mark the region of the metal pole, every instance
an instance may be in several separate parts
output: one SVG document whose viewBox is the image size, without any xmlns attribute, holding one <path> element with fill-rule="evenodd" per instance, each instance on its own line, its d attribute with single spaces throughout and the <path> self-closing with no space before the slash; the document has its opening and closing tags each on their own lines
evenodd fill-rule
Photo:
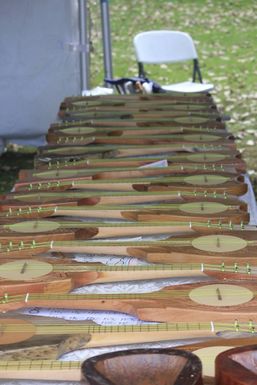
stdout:
<svg viewBox="0 0 257 385">
<path fill-rule="evenodd" d="M 89 76 L 89 45 L 88 41 L 87 22 L 87 0 L 79 0 L 79 21 L 80 43 L 80 68 L 81 84 L 81 88 L 82 90 L 86 90 L 90 89 Z"/>
<path fill-rule="evenodd" d="M 100 0 L 101 9 L 101 13 L 102 35 L 103 42 L 104 64 L 104 77 L 112 79 L 113 78 L 112 67 L 112 59 L 111 38 L 110 30 L 109 11 L 109 0 Z M 108 84 L 104 84 L 108 87 L 112 87 Z"/>
</svg>

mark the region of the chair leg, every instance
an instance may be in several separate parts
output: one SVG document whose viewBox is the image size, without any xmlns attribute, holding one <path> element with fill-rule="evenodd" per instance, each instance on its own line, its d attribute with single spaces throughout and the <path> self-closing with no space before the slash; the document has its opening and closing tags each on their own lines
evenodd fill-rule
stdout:
<svg viewBox="0 0 257 385">
<path fill-rule="evenodd" d="M 143 63 L 142 62 L 138 62 L 138 76 L 144 78 L 146 77 L 146 73 L 144 69 Z"/>
<path fill-rule="evenodd" d="M 198 59 L 193 59 L 193 82 L 196 82 L 196 77 L 198 77 L 199 82 L 202 83 L 203 83 L 202 77 L 199 64 Z"/>
</svg>

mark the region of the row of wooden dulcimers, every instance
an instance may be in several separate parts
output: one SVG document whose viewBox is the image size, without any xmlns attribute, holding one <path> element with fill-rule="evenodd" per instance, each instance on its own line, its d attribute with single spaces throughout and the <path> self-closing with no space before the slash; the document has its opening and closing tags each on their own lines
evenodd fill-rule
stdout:
<svg viewBox="0 0 257 385">
<path fill-rule="evenodd" d="M 245 178 L 246 166 L 236 145 L 235 138 L 227 129 L 226 117 L 221 114 L 211 94 L 160 94 L 146 95 L 136 94 L 65 98 L 59 109 L 59 122 L 51 124 L 46 137 L 47 144 L 37 150 L 33 169 L 21 170 L 12 192 L 1 198 L 0 210 L 0 276 L 1 312 L 1 331 L 14 322 L 13 337 L 3 332 L 0 338 L 1 351 L 18 365 L 10 351 L 35 348 L 34 334 L 39 322 L 15 312 L 33 306 L 104 311 L 111 310 L 131 314 L 143 321 L 159 322 L 154 329 L 120 329 L 110 326 L 101 341 L 101 328 L 87 330 L 90 340 L 90 347 L 152 342 L 201 337 L 212 337 L 211 341 L 186 343 L 190 351 L 198 351 L 203 363 L 205 380 L 214 383 L 214 354 L 232 346 L 242 347 L 256 342 L 255 326 L 257 321 L 257 284 L 255 276 L 257 237 L 255 227 L 249 225 L 250 216 L 248 204 L 243 198 L 248 188 Z M 115 296 L 105 293 L 100 295 L 72 294 L 72 290 L 86 285 L 110 282 L 114 284 L 130 281 L 142 282 L 159 279 L 173 279 L 169 285 L 154 293 L 136 294 L 120 293 Z M 88 256 L 127 258 L 131 266 L 80 262 L 74 260 L 76 252 Z M 230 375 L 234 385 L 240 376 L 224 367 L 218 359 L 216 385 L 226 385 Z M 236 355 L 231 360 L 241 367 L 257 380 L 252 367 L 244 368 L 245 360 Z M 187 374 L 188 385 L 202 385 L 202 379 Z M 117 363 L 110 371 L 113 382 L 120 380 Z M 88 380 L 100 385 L 99 373 Z M 205 369 L 206 356 L 213 369 Z M 23 331 L 26 324 L 33 325 L 31 330 Z M 0 377 L 6 368 L 0 365 Z M 187 278 L 190 283 L 185 284 L 181 277 Z M 175 373 L 173 384 L 178 384 Z M 246 385 L 255 382 L 237 382 Z M 223 338 L 224 331 L 231 333 Z M 221 376 L 221 369 L 227 373 Z M 144 358 L 139 367 L 143 368 Z"/>
</svg>

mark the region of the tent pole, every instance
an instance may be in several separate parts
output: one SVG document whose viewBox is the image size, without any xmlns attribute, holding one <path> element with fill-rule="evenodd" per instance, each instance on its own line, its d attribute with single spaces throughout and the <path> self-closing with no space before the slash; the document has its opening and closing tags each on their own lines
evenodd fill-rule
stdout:
<svg viewBox="0 0 257 385">
<path fill-rule="evenodd" d="M 79 0 L 79 21 L 80 43 L 80 66 L 81 86 L 81 90 L 89 90 L 90 88 L 89 75 L 89 45 L 88 41 L 87 22 L 87 0 Z"/>
<path fill-rule="evenodd" d="M 110 30 L 109 9 L 109 0 L 100 0 L 101 12 L 102 35 L 103 43 L 104 65 L 104 77 L 112 79 L 113 78 L 112 67 L 112 59 L 111 38 Z M 105 83 L 106 88 L 107 87 L 111 87 L 111 85 Z"/>
</svg>

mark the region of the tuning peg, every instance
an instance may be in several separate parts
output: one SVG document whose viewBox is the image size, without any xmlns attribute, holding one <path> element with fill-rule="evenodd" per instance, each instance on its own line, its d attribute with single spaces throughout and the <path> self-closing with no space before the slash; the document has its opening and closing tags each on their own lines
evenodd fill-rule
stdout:
<svg viewBox="0 0 257 385">
<path fill-rule="evenodd" d="M 251 272 L 251 268 L 250 264 L 247 264 L 246 266 L 247 274 L 249 274 L 250 276 Z"/>
<path fill-rule="evenodd" d="M 240 326 L 238 320 L 236 319 L 234 323 L 234 324 L 235 329 L 238 333 L 240 329 Z"/>
<path fill-rule="evenodd" d="M 251 333 L 255 333 L 255 326 L 253 325 L 253 321 L 251 320 L 249 320 L 249 329 Z"/>
<path fill-rule="evenodd" d="M 238 265 L 237 263 L 234 263 L 234 272 L 237 273 L 238 273 L 239 270 Z"/>
</svg>

